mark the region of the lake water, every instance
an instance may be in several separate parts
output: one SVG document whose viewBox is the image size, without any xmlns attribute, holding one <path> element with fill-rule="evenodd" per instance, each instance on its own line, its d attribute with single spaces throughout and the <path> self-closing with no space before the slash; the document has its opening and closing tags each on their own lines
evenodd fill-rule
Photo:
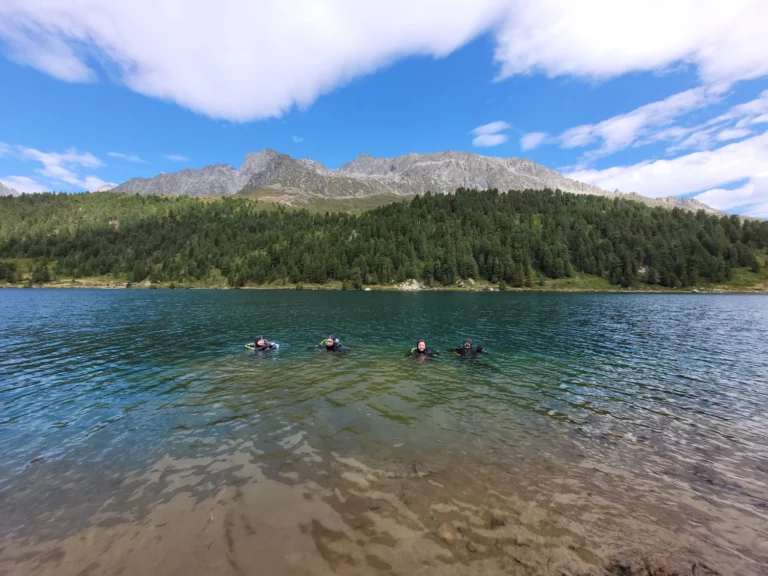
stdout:
<svg viewBox="0 0 768 576">
<path fill-rule="evenodd" d="M 605 567 L 660 565 L 688 574 L 766 574 L 768 563 L 768 298 L 759 296 L 598 294 L 63 290 L 0 290 L 0 574 L 604 574 Z M 446 352 L 468 335 L 490 352 L 477 360 L 456 359 Z M 332 332 L 353 350 L 340 358 L 306 350 Z M 420 336 L 444 353 L 435 361 L 418 362 L 405 354 Z M 249 354 L 242 345 L 262 333 L 282 344 L 277 354 Z"/>
</svg>

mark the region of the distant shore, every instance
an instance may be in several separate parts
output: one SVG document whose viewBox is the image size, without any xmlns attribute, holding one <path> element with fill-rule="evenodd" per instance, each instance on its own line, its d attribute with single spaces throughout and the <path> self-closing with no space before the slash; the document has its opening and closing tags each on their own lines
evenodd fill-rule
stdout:
<svg viewBox="0 0 768 576">
<path fill-rule="evenodd" d="M 702 285 L 693 287 L 675 288 L 643 284 L 631 287 L 624 287 L 609 284 L 605 279 L 594 277 L 579 276 L 545 281 L 543 285 L 537 285 L 530 287 L 499 287 L 499 284 L 482 281 L 464 281 L 448 286 L 427 286 L 415 281 L 407 281 L 403 283 L 383 285 L 379 284 L 367 285 L 360 289 L 349 289 L 349 291 L 426 292 L 560 292 L 583 293 L 639 293 L 660 294 L 683 293 L 736 294 L 768 294 L 768 284 L 747 286 L 743 285 Z M 335 281 L 323 284 L 301 283 L 246 285 L 236 288 L 223 283 L 188 283 L 162 282 L 152 283 L 148 281 L 133 283 L 122 280 L 108 280 L 104 278 L 84 278 L 73 280 L 62 280 L 32 285 L 27 282 L 11 284 L 0 284 L 0 288 L 22 289 L 37 288 L 60 289 L 151 290 L 159 289 L 252 290 L 344 291 L 342 283 Z"/>
</svg>

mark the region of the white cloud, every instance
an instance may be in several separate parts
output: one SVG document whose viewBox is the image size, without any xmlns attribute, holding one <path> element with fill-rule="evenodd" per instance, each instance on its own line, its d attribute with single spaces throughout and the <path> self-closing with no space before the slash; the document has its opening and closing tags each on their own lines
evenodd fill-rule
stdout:
<svg viewBox="0 0 768 576">
<path fill-rule="evenodd" d="M 73 46 L 72 38 L 46 33 L 45 25 L 37 20 L 33 14 L 26 14 L 12 3 L 0 5 L 0 39 L 4 40 L 9 49 L 10 58 L 22 64 L 31 66 L 61 80 L 72 82 L 87 82 L 92 81 L 97 77 L 84 61 L 83 54 L 77 54 Z"/>
<path fill-rule="evenodd" d="M 680 126 L 673 126 L 650 133 L 645 137 L 639 139 L 633 143 L 634 147 L 640 146 L 656 142 L 673 141 L 678 141 L 690 134 L 691 130 Z"/>
<path fill-rule="evenodd" d="M 762 122 L 762 117 L 768 117 L 768 89 L 756 99 L 733 106 L 727 112 L 695 126 L 683 126 L 674 123 L 684 120 L 685 115 L 695 110 L 705 108 L 722 100 L 721 86 L 713 87 L 700 87 L 675 94 L 663 100 L 647 104 L 627 113 L 615 116 L 598 123 L 577 126 L 566 130 L 559 135 L 548 137 L 542 133 L 535 132 L 523 137 L 521 144 L 524 149 L 545 144 L 558 144 L 565 149 L 593 147 L 584 154 L 578 163 L 583 168 L 596 159 L 627 148 L 641 146 L 659 142 L 669 142 L 666 153 L 674 154 L 684 150 L 703 150 L 710 149 L 719 142 L 744 138 L 753 133 L 747 126 Z"/>
<path fill-rule="evenodd" d="M 0 157 L 2 157 L 9 154 L 11 150 L 11 147 L 4 143 L 0 142 Z"/>
<path fill-rule="evenodd" d="M 509 136 L 502 134 L 481 134 L 473 139 L 472 142 L 473 146 L 478 147 L 491 147 L 499 145 L 507 141 Z"/>
<path fill-rule="evenodd" d="M 108 152 L 108 155 L 112 157 L 124 160 L 131 162 L 140 163 L 145 163 L 145 161 L 137 155 L 133 154 L 128 154 L 116 152 Z"/>
<path fill-rule="evenodd" d="M 570 173 L 568 177 L 610 190 L 618 189 L 625 192 L 635 192 L 652 197 L 678 196 L 715 188 L 720 188 L 746 180 L 753 180 L 768 172 L 768 130 L 762 134 L 713 150 L 696 152 L 669 160 L 648 161 L 628 166 L 618 166 L 602 170 L 583 170 Z M 768 202 L 768 187 L 759 188 L 754 204 L 760 201 Z M 755 215 L 753 210 L 747 214 Z"/>
<path fill-rule="evenodd" d="M 240 121 L 279 115 L 294 105 L 306 107 L 319 96 L 356 77 L 371 72 L 402 57 L 417 54 L 439 57 L 449 54 L 498 22 L 507 8 L 507 0 L 419 0 L 384 0 L 361 2 L 346 0 L 263 0 L 255 3 L 244 0 L 187 0 L 181 6 L 176 0 L 134 0 L 128 3 L 105 0 L 4 0 L 0 6 L 0 33 L 11 48 L 14 59 L 66 80 L 79 81 L 89 78 L 86 57 L 89 52 L 78 52 L 74 47 L 84 48 L 107 61 L 129 88 L 145 95 L 172 101 L 212 117 Z"/>
<path fill-rule="evenodd" d="M 717 134 L 716 139 L 721 142 L 740 139 L 744 138 L 748 136 L 752 133 L 749 129 L 741 128 L 733 128 L 729 129 L 725 129 Z"/>
<path fill-rule="evenodd" d="M 53 181 L 68 184 L 88 191 L 88 187 L 95 177 L 81 178 L 76 171 L 80 168 L 95 168 L 101 166 L 103 162 L 90 153 L 79 153 L 73 148 L 62 153 L 46 152 L 31 148 L 19 147 L 21 159 L 35 160 L 43 164 L 42 168 L 35 171 Z M 104 184 L 103 180 L 100 185 Z"/>
<path fill-rule="evenodd" d="M 500 77 L 540 72 L 550 76 L 567 75 L 604 78 L 636 71 L 664 70 L 680 62 L 694 64 L 705 83 L 730 83 L 740 79 L 755 78 L 768 74 L 768 44 L 765 40 L 764 22 L 768 21 L 768 4 L 763 0 L 734 0 L 727 2 L 719 0 L 647 0 L 643 2 L 619 2 L 612 0 L 552 0 L 536 2 L 512 0 L 510 16 L 498 32 L 498 46 L 494 57 L 501 65 Z"/>
<path fill-rule="evenodd" d="M 547 141 L 548 137 L 547 133 L 539 132 L 533 132 L 525 135 L 520 139 L 520 143 L 522 150 L 528 150 L 533 149 L 538 147 Z"/>
<path fill-rule="evenodd" d="M 0 178 L 0 182 L 13 189 L 19 192 L 34 193 L 41 192 L 51 189 L 26 176 L 12 176 L 14 175 Z"/>
<path fill-rule="evenodd" d="M 477 127 L 470 132 L 475 135 L 484 135 L 495 134 L 507 130 L 511 127 L 507 122 L 503 121 L 496 121 Z"/>
<path fill-rule="evenodd" d="M 764 123 L 768 123 L 768 114 L 764 114 L 752 120 L 751 121 L 752 124 Z"/>
<path fill-rule="evenodd" d="M 295 143 L 300 143 L 304 141 L 304 138 L 296 136 L 292 136 L 292 141 Z"/>
<path fill-rule="evenodd" d="M 169 155 L 165 155 L 165 158 L 171 161 L 176 162 L 187 162 L 189 159 L 185 156 L 177 154 L 167 154 Z"/>
<path fill-rule="evenodd" d="M 768 171 L 752 177 L 747 183 L 740 187 L 732 189 L 715 188 L 694 197 L 698 200 L 714 208 L 722 210 L 744 209 L 754 216 L 761 217 L 768 217 Z"/>
<path fill-rule="evenodd" d="M 596 124 L 581 125 L 568 129 L 558 136 L 546 140 L 567 149 L 597 144 L 597 148 L 587 153 L 587 159 L 593 159 L 610 154 L 637 144 L 642 144 L 654 141 L 682 138 L 688 131 L 679 127 L 660 128 L 667 126 L 679 117 L 696 109 L 705 107 L 721 99 L 721 88 L 698 87 L 671 96 L 663 100 L 647 104 L 627 113 L 615 116 Z M 533 133 L 523 138 L 530 138 L 538 145 L 545 140 L 537 133 Z"/>
<path fill-rule="evenodd" d="M 582 125 L 567 130 L 560 135 L 559 140 L 563 148 L 571 148 L 582 147 L 595 141 L 595 138 L 592 125 Z"/>
<path fill-rule="evenodd" d="M 667 154 L 674 154 L 686 150 L 705 150 L 711 148 L 714 143 L 713 135 L 716 130 L 714 127 L 708 129 L 696 130 L 692 132 L 690 130 L 684 131 L 689 135 L 679 142 L 666 148 Z"/>
<path fill-rule="evenodd" d="M 768 219 L 768 202 L 764 202 L 760 204 L 756 204 L 751 206 L 749 215 L 758 218 Z"/>
<path fill-rule="evenodd" d="M 762 0 L 648 0 L 644 2 L 545 0 L 536 3 L 523 0 L 371 0 L 363 3 L 350 0 L 220 0 L 187 0 L 182 7 L 177 0 L 135 0 L 128 2 L 101 0 L 4 0 L 0 5 L 0 35 L 13 59 L 67 81 L 93 81 L 96 75 L 89 62 L 103 62 L 121 82 L 136 92 L 172 102 L 212 117 L 240 121 L 277 116 L 296 105 L 306 108 L 319 96 L 356 77 L 369 73 L 407 55 L 445 56 L 488 30 L 498 38 L 495 58 L 500 66 L 500 77 L 540 72 L 553 76 L 609 77 L 642 70 L 664 70 L 684 62 L 695 65 L 703 82 L 723 84 L 768 74 L 768 43 L 764 39 L 763 23 L 768 20 L 768 3 Z"/>
<path fill-rule="evenodd" d="M 728 112 L 718 117 L 714 121 L 728 120 L 730 119 L 742 117 L 751 118 L 768 112 L 768 90 L 764 90 L 758 98 L 732 107 Z"/>
<path fill-rule="evenodd" d="M 471 132 L 475 137 L 472 142 L 473 146 L 478 147 L 491 147 L 499 145 L 507 141 L 509 136 L 499 133 L 506 130 L 511 127 L 506 121 L 496 121 L 475 128 Z"/>
<path fill-rule="evenodd" d="M 93 176 L 86 176 L 82 181 L 82 186 L 84 190 L 89 191 L 94 191 L 100 188 L 105 187 L 113 188 L 117 186 L 117 183 L 105 181 L 97 177 Z"/>
<path fill-rule="evenodd" d="M 712 147 L 718 142 L 744 138 L 753 133 L 746 126 L 761 123 L 760 119 L 768 110 L 768 90 L 765 90 L 754 100 L 732 106 L 728 111 L 699 125 L 687 128 L 675 127 L 681 140 L 677 143 L 667 148 L 667 153 L 674 153 L 688 149 L 704 150 Z"/>
<path fill-rule="evenodd" d="M 54 152 L 45 152 L 32 148 L 17 146 L 16 150 L 20 159 L 36 161 L 44 166 L 34 171 L 49 180 L 51 184 L 47 189 L 53 189 L 63 184 L 81 191 L 89 191 L 109 183 L 93 175 L 80 175 L 81 170 L 97 168 L 103 165 L 101 160 L 89 152 L 79 153 L 74 147 L 62 153 Z M 15 177 L 24 179 L 28 187 L 41 186 L 28 177 Z"/>
</svg>

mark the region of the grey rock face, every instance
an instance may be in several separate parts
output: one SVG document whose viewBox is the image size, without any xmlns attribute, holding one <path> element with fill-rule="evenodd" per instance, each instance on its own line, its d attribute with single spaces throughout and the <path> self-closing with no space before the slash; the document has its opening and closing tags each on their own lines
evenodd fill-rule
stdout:
<svg viewBox="0 0 768 576">
<path fill-rule="evenodd" d="M 112 190 L 116 192 L 199 196 L 235 194 L 244 189 L 257 190 L 267 188 L 289 190 L 294 193 L 323 197 L 346 198 L 385 194 L 406 195 L 433 193 L 453 193 L 459 187 L 482 190 L 495 188 L 501 191 L 528 189 L 559 189 L 566 192 L 625 197 L 654 205 L 717 212 L 694 200 L 669 198 L 663 200 L 647 198 L 636 194 L 623 195 L 617 192 L 611 192 L 567 178 L 557 172 L 524 159 L 487 157 L 471 153 L 450 151 L 423 155 L 412 153 L 389 159 L 363 155 L 335 170 L 330 170 L 318 162 L 308 159 L 298 160 L 270 149 L 248 154 L 239 170 L 223 164 L 159 175 L 150 179 L 134 178 Z"/>
<path fill-rule="evenodd" d="M 1 182 L 0 183 L 0 196 L 18 196 L 19 194 L 16 190 L 7 186 Z"/>
<path fill-rule="evenodd" d="M 233 194 L 238 191 L 237 184 L 238 171 L 230 166 L 222 164 L 218 164 L 198 169 L 188 169 L 175 173 L 164 173 L 152 178 L 134 178 L 112 189 L 112 191 L 145 194 L 182 195 L 194 196 L 225 195 Z"/>
<path fill-rule="evenodd" d="M 421 194 L 427 191 L 435 193 L 450 193 L 461 187 L 472 189 L 497 189 L 501 191 L 525 189 L 558 189 L 570 192 L 610 195 L 605 190 L 566 178 L 557 172 L 523 159 L 487 157 L 465 152 L 442 152 L 422 155 L 411 154 L 391 159 L 379 159 L 364 155 L 338 169 L 339 173 L 351 176 L 375 179 L 388 184 L 400 194 Z"/>
</svg>

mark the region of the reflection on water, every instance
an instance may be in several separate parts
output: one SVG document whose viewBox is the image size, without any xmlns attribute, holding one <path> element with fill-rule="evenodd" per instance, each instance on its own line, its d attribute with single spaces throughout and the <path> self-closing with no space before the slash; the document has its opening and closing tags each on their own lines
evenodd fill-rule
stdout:
<svg viewBox="0 0 768 576">
<path fill-rule="evenodd" d="M 760 574 L 768 563 L 768 300 L 762 297 L 649 295 L 287 293 L 183 291 L 2 291 L 0 298 L 0 536 L 0 573 L 192 573 L 603 574 L 604 565 L 658 562 L 685 573 Z M 491 353 L 476 360 L 459 360 L 444 354 L 436 361 L 416 362 L 404 354 L 422 336 L 443 352 L 468 335 Z M 353 350 L 346 358 L 314 354 L 305 349 L 333 331 Z M 276 355 L 253 355 L 241 346 L 261 332 L 282 344 Z"/>
</svg>

